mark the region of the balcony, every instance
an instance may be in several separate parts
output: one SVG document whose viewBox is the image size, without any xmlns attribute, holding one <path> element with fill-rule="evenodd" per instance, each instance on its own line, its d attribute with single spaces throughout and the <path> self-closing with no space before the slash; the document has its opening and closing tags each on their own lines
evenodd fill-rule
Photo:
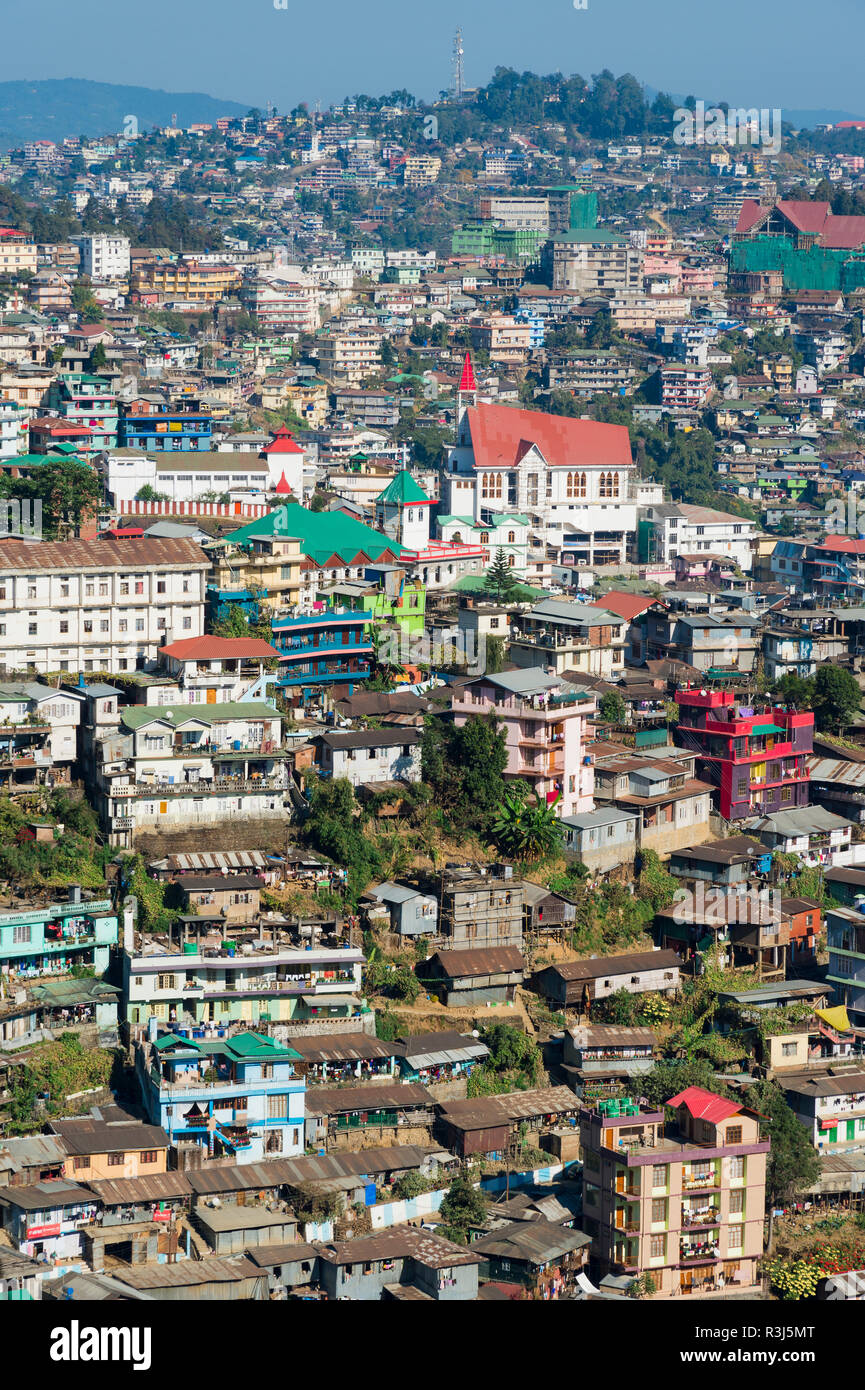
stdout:
<svg viewBox="0 0 865 1390">
<path fill-rule="evenodd" d="M 682 1229 L 708 1227 L 717 1227 L 720 1222 L 720 1210 L 715 1208 L 708 1212 L 682 1212 Z"/>
</svg>

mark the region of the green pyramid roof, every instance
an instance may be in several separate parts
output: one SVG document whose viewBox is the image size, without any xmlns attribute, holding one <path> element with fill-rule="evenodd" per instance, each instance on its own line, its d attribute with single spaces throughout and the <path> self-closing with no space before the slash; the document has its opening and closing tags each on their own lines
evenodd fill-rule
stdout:
<svg viewBox="0 0 865 1390">
<path fill-rule="evenodd" d="M 431 500 L 407 470 L 401 470 L 394 478 L 384 491 L 377 497 L 378 502 L 393 505 L 404 505 L 422 503 L 429 503 Z"/>
</svg>

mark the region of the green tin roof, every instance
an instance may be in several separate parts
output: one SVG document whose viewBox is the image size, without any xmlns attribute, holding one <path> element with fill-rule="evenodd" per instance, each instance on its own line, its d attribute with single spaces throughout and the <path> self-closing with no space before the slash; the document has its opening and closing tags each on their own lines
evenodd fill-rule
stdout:
<svg viewBox="0 0 865 1390">
<path fill-rule="evenodd" d="M 133 706 L 122 710 L 121 721 L 129 730 L 136 730 L 151 722 L 167 721 L 179 727 L 190 722 L 198 722 L 206 725 L 233 718 L 270 718 L 279 717 L 278 712 L 270 705 L 261 701 L 203 704 L 179 706 Z"/>
<path fill-rule="evenodd" d="M 398 557 L 405 547 L 340 511 L 313 512 L 297 503 L 283 505 L 266 516 L 230 534 L 230 542 L 242 544 L 257 537 L 280 535 L 299 538 L 303 554 L 319 565 L 324 565 L 334 553 L 347 565 L 360 551 L 375 563 L 387 550 Z"/>
</svg>

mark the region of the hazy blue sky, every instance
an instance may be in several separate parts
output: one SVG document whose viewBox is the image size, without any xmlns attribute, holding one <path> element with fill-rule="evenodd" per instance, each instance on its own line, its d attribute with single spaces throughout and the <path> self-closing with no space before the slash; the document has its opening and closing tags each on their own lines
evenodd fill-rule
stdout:
<svg viewBox="0 0 865 1390">
<path fill-rule="evenodd" d="M 402 86 L 427 99 L 448 85 L 453 30 L 463 24 L 466 80 L 470 86 L 485 82 L 497 64 L 544 72 L 630 71 L 652 86 L 740 104 L 789 108 L 865 108 L 862 72 L 865 0 L 723 0 L 715 6 L 700 0 L 588 0 L 588 10 L 575 10 L 571 0 L 376 0 L 289 0 L 286 10 L 275 10 L 272 0 L 30 0 L 25 5 L 3 0 L 3 42 L 0 51 L 0 80 L 72 76 L 180 91 L 200 91 L 261 106 L 270 98 L 282 111 L 302 100 L 327 103 L 360 90 L 376 95 Z"/>
</svg>

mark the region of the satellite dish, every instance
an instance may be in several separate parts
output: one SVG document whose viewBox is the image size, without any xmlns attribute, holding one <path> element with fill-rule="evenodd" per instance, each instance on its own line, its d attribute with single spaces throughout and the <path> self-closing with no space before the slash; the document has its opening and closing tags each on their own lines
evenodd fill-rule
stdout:
<svg viewBox="0 0 865 1390">
<path fill-rule="evenodd" d="M 475 1029 L 476 1030 L 472 1030 L 472 1036 L 477 1039 L 480 1035 L 479 1030 Z"/>
</svg>

